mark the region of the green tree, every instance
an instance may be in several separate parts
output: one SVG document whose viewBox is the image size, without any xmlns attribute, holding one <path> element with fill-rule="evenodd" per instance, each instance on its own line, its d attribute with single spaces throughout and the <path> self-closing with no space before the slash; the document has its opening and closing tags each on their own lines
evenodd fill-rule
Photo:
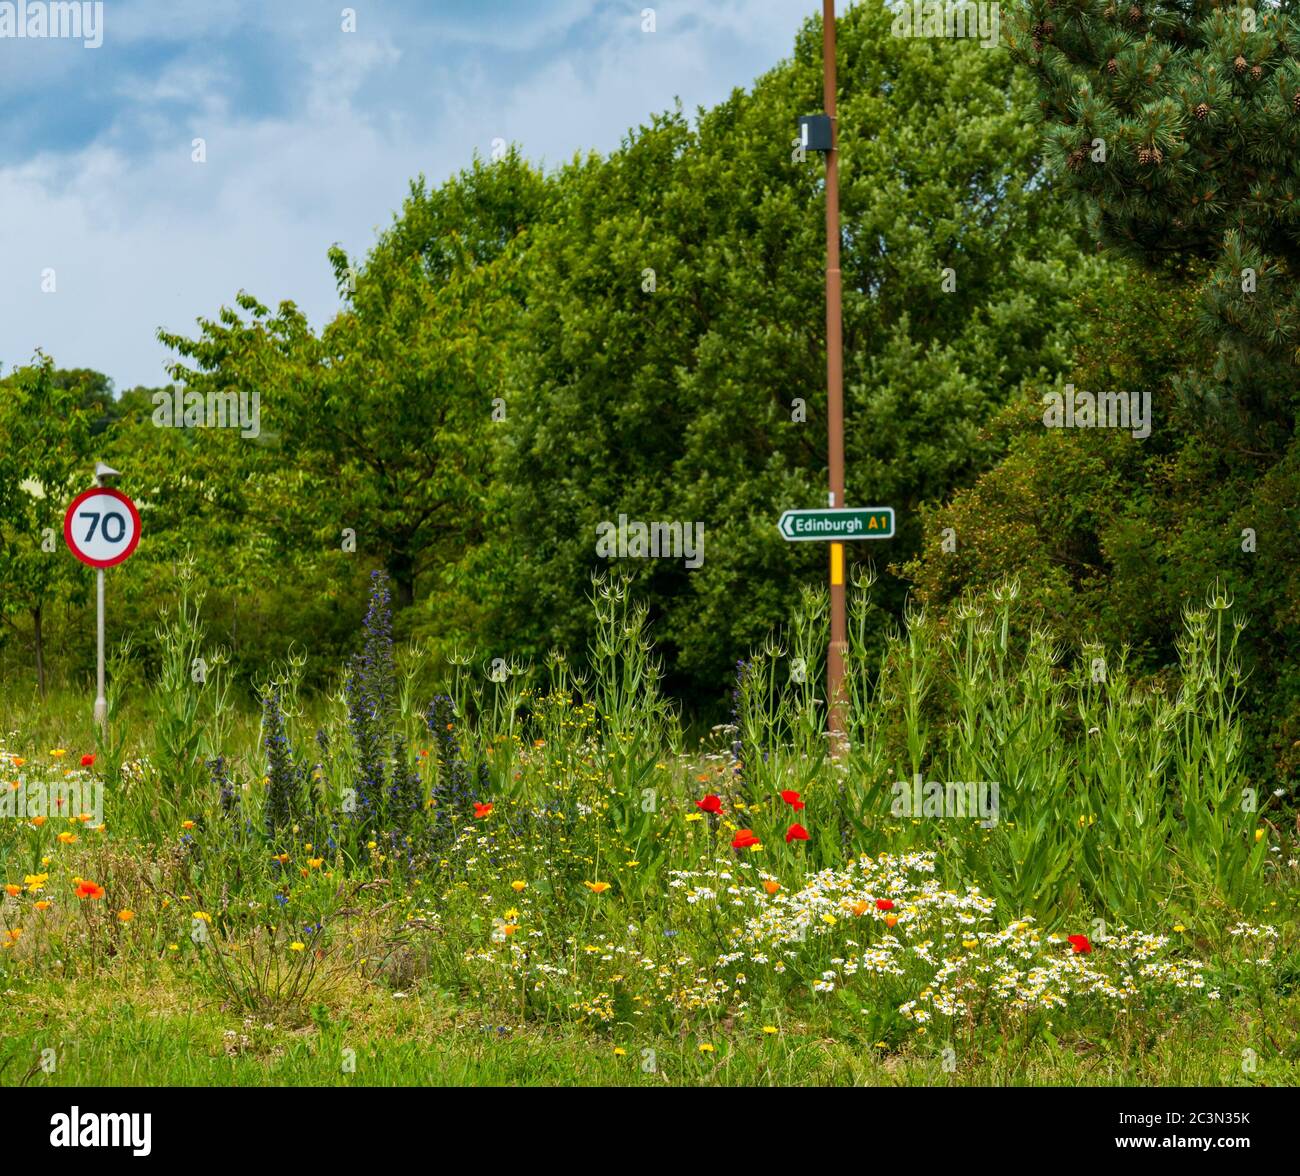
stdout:
<svg viewBox="0 0 1300 1176">
<path fill-rule="evenodd" d="M 1048 156 L 1081 206 L 1099 246 L 1169 273 L 1185 276 L 1189 263 L 1205 262 L 1201 326 L 1216 339 L 1219 353 L 1213 369 L 1183 389 L 1207 417 L 1243 436 L 1243 443 L 1278 455 L 1291 437 L 1295 398 L 1294 366 L 1300 353 L 1300 246 L 1295 227 L 1300 211 L 1300 25 L 1289 1 L 1257 7 L 1207 0 L 1166 3 L 1107 0 L 1025 0 L 1006 35 L 1013 52 L 1031 68 L 1039 88 Z"/>
<path fill-rule="evenodd" d="M 512 535 L 506 558 L 495 539 L 481 554 L 497 573 L 495 633 L 513 633 L 517 651 L 537 655 L 552 641 L 579 648 L 588 634 L 583 587 L 595 567 L 595 524 L 618 519 L 702 521 L 706 536 L 705 565 L 694 572 L 671 560 L 627 562 L 653 607 L 674 690 L 715 698 L 739 654 L 792 611 L 799 583 L 825 576 L 826 549 L 782 543 L 774 524 L 781 509 L 826 502 L 823 165 L 794 149 L 798 117 L 821 106 L 821 31 L 816 21 L 805 26 L 791 59 L 690 124 L 680 110 L 651 119 L 608 158 L 576 159 L 556 176 L 552 215 L 534 231 L 526 261 L 527 303 L 510 360 L 509 423 L 499 450 L 498 483 Z M 1096 269 L 1079 251 L 1079 225 L 1042 185 L 1039 146 L 1023 133 L 1032 87 L 1005 57 L 970 44 L 894 38 L 888 9 L 860 4 L 840 20 L 839 48 L 848 490 L 851 502 L 897 506 L 901 525 L 891 559 L 919 544 L 915 507 L 950 491 L 997 457 L 979 427 L 1027 378 L 1061 370 L 1070 353 L 1069 297 Z M 895 580 L 886 599 L 898 609 L 904 588 Z"/>
<path fill-rule="evenodd" d="M 491 168 L 479 163 L 435 192 L 416 181 L 401 217 L 358 267 L 338 248 L 329 255 L 345 308 L 317 335 L 291 302 L 273 312 L 245 293 L 216 320 L 201 320 L 198 338 L 159 333 L 182 357 L 172 372 L 189 393 L 256 388 L 260 393 L 265 443 L 248 451 L 259 459 L 240 493 L 264 522 L 276 551 L 309 553 L 308 567 L 330 554 L 354 559 L 348 536 L 355 535 L 355 558 L 379 560 L 391 576 L 397 605 L 409 607 L 422 583 L 438 584 L 468 546 L 481 540 L 493 400 L 499 392 L 500 338 L 516 306 L 515 273 L 531 202 L 540 202 L 545 182 L 516 155 Z"/>
<path fill-rule="evenodd" d="M 47 689 L 45 627 L 48 616 L 59 599 L 74 599 L 84 593 L 85 579 L 73 557 L 63 548 L 62 527 L 65 510 L 75 492 L 87 486 L 91 467 L 91 429 L 85 406 L 85 383 L 78 373 L 58 373 L 49 357 L 38 356 L 36 362 L 0 380 L 0 435 L 8 439 L 0 463 L 0 549 L 0 612 L 10 626 L 18 615 L 30 620 L 36 681 L 43 698 Z"/>
</svg>

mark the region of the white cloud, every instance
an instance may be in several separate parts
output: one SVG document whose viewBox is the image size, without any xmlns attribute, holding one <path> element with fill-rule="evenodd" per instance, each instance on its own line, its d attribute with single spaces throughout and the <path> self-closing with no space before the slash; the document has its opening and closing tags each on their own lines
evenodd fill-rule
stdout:
<svg viewBox="0 0 1300 1176">
<path fill-rule="evenodd" d="M 590 148 L 612 150 L 628 130 L 681 97 L 688 112 L 721 99 L 787 54 L 803 14 L 785 0 L 722 0 L 709 21 L 672 32 L 670 5 L 660 4 L 660 32 L 647 36 L 602 12 L 599 52 L 554 57 L 526 77 L 504 76 L 489 56 L 469 54 L 422 76 L 438 78 L 438 91 L 371 110 L 359 96 L 384 80 L 412 51 L 388 33 L 345 38 L 315 59 L 305 79 L 305 97 L 290 118 L 243 120 L 229 113 L 223 65 L 214 60 L 202 74 L 164 73 L 154 81 L 151 99 L 185 98 L 199 103 L 209 163 L 190 162 L 191 119 L 178 126 L 159 113 L 144 124 L 150 151 L 140 160 L 112 146 L 114 135 L 73 155 L 48 155 L 0 169 L 0 360 L 6 369 L 27 361 L 38 345 L 64 367 L 93 367 L 112 376 L 120 388 L 164 382 L 169 353 L 153 337 L 158 326 L 192 335 L 196 317 L 212 317 L 244 288 L 269 305 L 292 298 L 318 328 L 338 309 L 326 251 L 333 241 L 361 255 L 399 207 L 410 178 L 423 171 L 435 183 L 489 149 L 495 136 L 521 143 L 527 155 L 554 165 Z M 558 26 L 593 8 L 590 0 L 571 0 L 549 19 Z M 209 29 L 215 19 L 206 2 L 174 8 Z M 41 293 L 41 272 L 56 269 L 58 293 Z M 540 36 L 547 22 L 539 16 L 519 36 Z M 140 133 L 138 108 L 130 117 Z"/>
</svg>

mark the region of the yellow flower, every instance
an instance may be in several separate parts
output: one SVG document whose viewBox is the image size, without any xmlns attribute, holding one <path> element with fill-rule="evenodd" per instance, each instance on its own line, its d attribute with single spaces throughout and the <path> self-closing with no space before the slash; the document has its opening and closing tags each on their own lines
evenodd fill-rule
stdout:
<svg viewBox="0 0 1300 1176">
<path fill-rule="evenodd" d="M 1183 924 L 1179 923 L 1174 925 L 1173 930 L 1177 933 L 1183 933 L 1186 931 L 1186 927 Z"/>
<path fill-rule="evenodd" d="M 58 759 L 66 755 L 66 749 L 61 748 L 58 748 L 50 750 L 49 755 L 54 758 Z"/>
<path fill-rule="evenodd" d="M 509 923 L 502 926 L 502 931 L 507 936 L 512 936 L 518 929 L 518 924 Z"/>
<path fill-rule="evenodd" d="M 695 813 L 688 813 L 684 819 L 688 822 L 703 821 L 703 814 L 697 812 Z"/>
<path fill-rule="evenodd" d="M 77 838 L 75 834 L 66 831 L 58 833 L 57 840 L 64 844 L 71 844 L 76 842 Z"/>
<path fill-rule="evenodd" d="M 192 820 L 187 820 L 182 822 L 181 828 L 186 831 L 190 831 L 196 827 L 196 823 Z"/>
<path fill-rule="evenodd" d="M 38 911 L 43 911 L 49 908 L 52 904 L 47 900 L 40 900 L 33 904 Z"/>
<path fill-rule="evenodd" d="M 528 882 L 521 880 L 517 880 L 510 883 L 511 887 L 515 892 L 522 892 L 526 887 Z"/>
<path fill-rule="evenodd" d="M 780 1031 L 775 1026 L 767 1025 L 762 1027 L 762 1032 L 765 1034 L 776 1034 Z"/>
<path fill-rule="evenodd" d="M 209 913 L 201 911 L 195 911 L 192 915 L 193 919 L 201 920 L 205 923 L 210 924 L 212 920 Z"/>
<path fill-rule="evenodd" d="M 1255 834 L 1255 841 L 1258 842 L 1262 840 L 1265 835 L 1265 829 L 1261 827 L 1256 829 Z"/>
<path fill-rule="evenodd" d="M 292 951 L 299 952 L 305 950 L 305 944 L 299 941 L 291 942 L 289 949 Z"/>
<path fill-rule="evenodd" d="M 963 939 L 962 944 L 966 949 L 971 950 L 978 946 L 978 940 L 973 938 L 969 939 Z"/>
<path fill-rule="evenodd" d="M 588 881 L 583 884 L 593 892 L 598 895 L 602 894 L 610 888 L 611 884 L 599 881 L 593 882 Z"/>
<path fill-rule="evenodd" d="M 306 860 L 308 865 L 311 869 L 320 869 L 323 863 L 323 858 L 310 858 Z"/>
<path fill-rule="evenodd" d="M 836 925 L 838 921 L 833 915 L 826 913 L 821 916 L 823 922 L 831 926 Z"/>
<path fill-rule="evenodd" d="M 123 923 L 127 923 L 133 920 L 136 913 L 128 909 L 124 909 L 118 912 L 118 920 Z"/>
<path fill-rule="evenodd" d="M 507 921 L 513 921 L 518 919 L 520 912 L 515 908 L 511 908 L 505 912 L 504 917 Z"/>
<path fill-rule="evenodd" d="M 282 864 L 287 864 L 290 860 L 290 855 L 287 853 L 282 853 L 278 855 L 273 855 L 273 860 L 274 860 Z"/>
<path fill-rule="evenodd" d="M 700 1043 L 698 1047 L 699 1052 L 704 1053 L 710 1053 L 715 1052 L 715 1048 L 712 1044 L 706 1043 Z"/>
<path fill-rule="evenodd" d="M 626 1050 L 621 1047 L 615 1047 L 614 1052 L 615 1056 L 626 1056 Z"/>
</svg>

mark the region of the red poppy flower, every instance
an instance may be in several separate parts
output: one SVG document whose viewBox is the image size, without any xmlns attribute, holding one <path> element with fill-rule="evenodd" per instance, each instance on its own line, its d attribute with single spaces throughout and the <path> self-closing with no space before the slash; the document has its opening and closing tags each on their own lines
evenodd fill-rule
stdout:
<svg viewBox="0 0 1300 1176">
<path fill-rule="evenodd" d="M 103 899 L 105 892 L 104 888 L 91 881 L 81 880 L 78 885 L 75 892 L 78 898 Z"/>
<path fill-rule="evenodd" d="M 474 815 L 476 819 L 484 819 L 492 812 L 494 807 L 492 803 L 484 803 L 474 802 Z"/>
<path fill-rule="evenodd" d="M 790 826 L 785 837 L 787 844 L 795 840 L 800 840 L 805 841 L 809 840 L 809 834 L 807 830 L 799 824 L 795 823 Z"/>
<path fill-rule="evenodd" d="M 702 799 L 695 802 L 698 808 L 707 813 L 714 814 L 721 814 L 723 810 L 720 799 L 717 795 L 709 794 Z"/>
<path fill-rule="evenodd" d="M 876 907 L 881 911 L 889 911 L 895 908 L 892 900 L 886 899 L 878 899 L 876 902 Z"/>
<path fill-rule="evenodd" d="M 805 808 L 805 804 L 800 798 L 800 793 L 792 790 L 785 790 L 780 793 L 782 799 L 796 811 L 801 810 Z"/>
<path fill-rule="evenodd" d="M 1074 954 L 1089 954 L 1092 950 L 1092 946 L 1088 938 L 1084 935 L 1072 935 L 1068 937 L 1068 941 L 1071 945 Z"/>
<path fill-rule="evenodd" d="M 759 838 L 749 829 L 740 829 L 731 843 L 733 848 L 738 850 L 747 848 L 759 844 Z"/>
<path fill-rule="evenodd" d="M 95 754 L 86 754 L 81 757 L 80 764 L 81 767 L 86 768 L 91 767 L 94 763 L 96 759 Z"/>
</svg>

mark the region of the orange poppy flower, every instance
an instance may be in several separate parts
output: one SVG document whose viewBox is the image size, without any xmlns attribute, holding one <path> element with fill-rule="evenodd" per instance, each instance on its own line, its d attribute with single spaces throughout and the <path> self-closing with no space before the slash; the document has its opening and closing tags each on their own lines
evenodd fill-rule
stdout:
<svg viewBox="0 0 1300 1176">
<path fill-rule="evenodd" d="M 89 880 L 83 880 L 78 884 L 75 892 L 78 898 L 84 899 L 88 898 L 96 900 L 104 898 L 105 892 L 104 888 Z"/>
</svg>

